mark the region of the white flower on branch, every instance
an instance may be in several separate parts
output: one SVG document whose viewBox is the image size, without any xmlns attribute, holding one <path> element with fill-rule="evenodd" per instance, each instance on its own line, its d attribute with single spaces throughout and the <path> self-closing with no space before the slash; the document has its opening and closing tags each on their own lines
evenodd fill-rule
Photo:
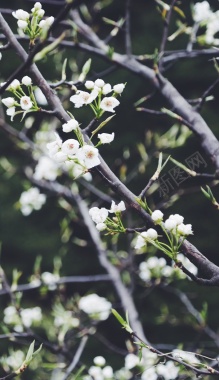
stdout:
<svg viewBox="0 0 219 380">
<path fill-rule="evenodd" d="M 42 315 L 41 308 L 37 306 L 33 308 L 29 308 L 23 309 L 20 311 L 21 318 L 24 326 L 27 327 L 31 327 L 31 325 L 35 322 L 40 322 L 42 319 Z"/>
<path fill-rule="evenodd" d="M 102 231 L 106 230 L 107 226 L 105 223 L 97 223 L 96 226 L 97 230 L 101 232 Z"/>
<path fill-rule="evenodd" d="M 184 219 L 184 217 L 178 214 L 172 214 L 174 215 L 170 215 L 169 218 L 170 220 L 174 220 L 177 226 L 178 225 L 180 224 L 183 223 Z"/>
<path fill-rule="evenodd" d="M 61 151 L 57 152 L 53 157 L 53 159 L 58 163 L 64 163 L 67 159 L 68 158 L 67 154 L 66 154 Z"/>
<path fill-rule="evenodd" d="M 108 216 L 108 210 L 105 208 L 101 208 L 99 209 L 98 207 L 94 207 L 89 210 L 89 214 L 94 222 L 97 224 L 104 223 Z"/>
<path fill-rule="evenodd" d="M 49 17 L 44 20 L 41 20 L 39 23 L 39 28 L 46 30 L 50 28 L 50 27 L 53 23 L 54 21 L 54 17 L 52 16 Z"/>
<path fill-rule="evenodd" d="M 158 364 L 156 368 L 157 374 L 163 376 L 164 379 L 166 380 L 170 380 L 174 379 L 178 376 L 179 372 L 179 368 L 175 366 L 175 365 L 172 361 L 168 361 L 168 362 L 164 364 L 160 363 Z"/>
<path fill-rule="evenodd" d="M 26 96 L 22 96 L 20 100 L 20 104 L 22 109 L 26 111 L 32 108 L 33 104 L 33 103 L 30 98 L 31 97 Z"/>
<path fill-rule="evenodd" d="M 62 144 L 62 148 L 61 148 L 63 153 L 67 154 L 65 155 L 69 155 L 71 156 L 77 153 L 77 152 L 79 148 L 79 142 L 77 140 L 73 139 L 69 139 L 67 140 Z"/>
<path fill-rule="evenodd" d="M 9 107 L 13 107 L 16 101 L 13 97 L 8 97 L 3 99 L 2 98 L 2 102 L 5 106 L 11 108 Z"/>
<path fill-rule="evenodd" d="M 37 180 L 45 179 L 47 180 L 54 181 L 57 177 L 59 172 L 58 171 L 58 164 L 54 161 L 48 157 L 45 156 L 41 156 L 39 159 L 38 163 L 36 166 L 35 171 L 33 177 Z"/>
<path fill-rule="evenodd" d="M 193 17 L 194 21 L 199 23 L 205 20 L 206 20 L 211 17 L 212 13 L 211 8 L 210 10 L 210 6 L 208 2 L 209 1 L 202 1 L 204 2 L 199 2 L 194 5 L 193 10 Z"/>
<path fill-rule="evenodd" d="M 25 30 L 27 28 L 28 24 L 28 22 L 24 20 L 18 20 L 17 23 L 18 27 L 23 30 Z"/>
<path fill-rule="evenodd" d="M 95 100 L 98 95 L 98 91 L 94 89 L 91 93 L 90 93 L 83 91 L 78 91 L 77 94 L 74 95 L 70 97 L 70 101 L 74 103 L 75 107 L 75 108 L 79 108 L 83 106 L 91 103 Z"/>
<path fill-rule="evenodd" d="M 140 364 L 140 362 L 139 357 L 134 354 L 130 353 L 131 354 L 126 355 L 125 360 L 125 368 L 130 369 L 134 368 L 135 367 Z"/>
<path fill-rule="evenodd" d="M 67 133 L 77 129 L 79 125 L 78 121 L 74 119 L 72 119 L 68 121 L 62 125 L 63 132 Z"/>
<path fill-rule="evenodd" d="M 8 87 L 7 90 L 11 91 L 16 90 L 20 87 L 20 81 L 16 79 L 14 79 Z"/>
<path fill-rule="evenodd" d="M 125 204 L 124 201 L 121 201 L 117 206 L 114 201 L 112 201 L 111 208 L 109 211 L 111 213 L 121 212 L 126 210 Z"/>
<path fill-rule="evenodd" d="M 106 298 L 98 296 L 97 294 L 91 294 L 80 298 L 78 305 L 79 309 L 86 313 L 87 314 L 92 318 L 96 320 L 106 320 L 109 316 L 112 305 Z"/>
<path fill-rule="evenodd" d="M 177 226 L 177 231 L 180 235 L 185 236 L 192 235 L 193 233 L 192 229 L 192 225 L 190 224 L 186 224 L 186 225 L 182 223 L 181 224 Z"/>
<path fill-rule="evenodd" d="M 27 85 L 25 86 L 30 86 L 32 83 L 32 79 L 28 76 L 24 76 L 22 79 L 22 84 Z"/>
<path fill-rule="evenodd" d="M 7 115 L 12 117 L 11 118 L 12 121 L 15 114 L 15 107 L 13 106 L 14 107 L 9 107 L 6 112 Z"/>
<path fill-rule="evenodd" d="M 89 169 L 96 166 L 100 164 L 100 160 L 98 156 L 99 151 L 98 150 L 98 149 L 92 146 L 88 145 L 84 145 L 83 147 L 79 148 L 76 154 L 76 156 L 82 165 L 88 169 Z"/>
<path fill-rule="evenodd" d="M 93 361 L 96 366 L 100 366 L 101 367 L 105 365 L 106 361 L 104 357 L 102 356 L 96 356 L 93 360 Z"/>
<path fill-rule="evenodd" d="M 114 108 L 118 106 L 121 103 L 114 97 L 105 97 L 101 100 L 100 104 L 100 108 L 105 111 L 111 112 L 115 113 Z"/>
<path fill-rule="evenodd" d="M 46 196 L 45 194 L 41 194 L 38 188 L 33 187 L 28 190 L 23 192 L 21 195 L 19 200 L 22 214 L 26 216 L 28 216 L 33 210 L 37 210 L 41 209 L 41 208 L 46 201 Z"/>
<path fill-rule="evenodd" d="M 112 91 L 112 88 L 110 84 L 108 82 L 106 85 L 105 83 L 102 89 L 102 94 L 105 95 L 106 95 Z"/>
<path fill-rule="evenodd" d="M 137 237 L 136 243 L 134 248 L 136 249 L 140 249 L 146 245 L 147 233 L 145 230 L 144 232 L 143 232 L 139 235 Z"/>
<path fill-rule="evenodd" d="M 125 84 L 119 83 L 121 84 L 114 85 L 113 88 L 114 92 L 118 94 L 121 94 L 123 91 L 125 87 Z"/>
<path fill-rule="evenodd" d="M 94 87 L 94 82 L 92 81 L 87 81 L 85 82 L 85 86 L 88 90 L 92 90 Z"/>
<path fill-rule="evenodd" d="M 19 20 L 22 20 L 27 21 L 29 19 L 30 15 L 29 13 L 21 9 L 16 10 L 18 11 L 12 12 L 13 17 L 14 17 Z"/>
<path fill-rule="evenodd" d="M 110 143 L 114 140 L 115 134 L 114 132 L 110 134 L 106 133 L 104 133 L 98 134 L 98 138 L 100 139 L 101 144 L 106 144 Z"/>
<path fill-rule="evenodd" d="M 159 224 L 163 219 L 163 215 L 164 215 L 160 210 L 156 210 L 152 212 L 151 217 L 155 224 Z"/>
<path fill-rule="evenodd" d="M 55 140 L 47 144 L 46 146 L 49 151 L 49 156 L 52 157 L 59 151 L 61 150 L 62 146 L 62 141 L 58 134 L 57 133 L 53 133 L 55 134 Z"/>
<path fill-rule="evenodd" d="M 34 12 L 42 9 L 42 4 L 39 2 L 37 2 L 34 4 L 34 6 L 31 10 L 33 14 Z"/>
<path fill-rule="evenodd" d="M 102 87 L 106 84 L 105 83 L 102 79 L 96 79 L 94 83 L 95 85 L 96 86 L 100 88 L 104 88 Z"/>
</svg>

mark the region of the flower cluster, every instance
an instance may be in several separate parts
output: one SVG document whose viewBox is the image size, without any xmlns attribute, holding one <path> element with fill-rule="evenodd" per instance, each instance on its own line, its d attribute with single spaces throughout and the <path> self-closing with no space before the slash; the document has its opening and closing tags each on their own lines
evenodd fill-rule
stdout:
<svg viewBox="0 0 219 380">
<path fill-rule="evenodd" d="M 125 229 L 122 223 L 120 214 L 123 210 L 124 212 L 126 208 L 123 201 L 116 205 L 114 201 L 113 200 L 111 206 L 110 210 L 103 208 L 93 207 L 89 210 L 89 214 L 96 225 L 96 227 L 98 231 L 102 231 L 106 230 L 111 234 L 125 231 Z M 112 219 L 108 217 L 109 213 L 115 213 L 117 216 Z"/>
<path fill-rule="evenodd" d="M 41 308 L 37 306 L 33 308 L 29 308 L 23 309 L 22 308 L 18 315 L 17 309 L 13 306 L 9 306 L 5 308 L 4 312 L 4 316 L 3 320 L 5 324 L 13 325 L 15 331 L 20 332 L 24 331 L 23 330 L 23 326 L 28 327 L 30 327 L 32 324 L 41 322 L 42 318 L 42 315 Z"/>
<path fill-rule="evenodd" d="M 23 113 L 23 117 L 29 112 L 38 111 L 39 109 L 34 94 L 32 86 L 32 81 L 30 77 L 28 76 L 24 76 L 21 81 L 21 82 L 15 78 L 8 87 L 7 90 L 8 91 L 13 93 L 13 96 L 2 99 L 2 103 L 7 107 L 7 112 L 6 110 L 7 115 L 11 117 L 11 121 L 13 118 L 16 114 L 20 114 Z M 24 86 L 26 89 L 27 87 L 28 95 L 24 92 Z M 16 107 L 20 108 L 20 110 L 16 111 Z M 4 83 L 1 84 L 4 85 Z"/>
<path fill-rule="evenodd" d="M 176 279 L 184 279 L 187 277 L 184 272 L 182 272 L 179 268 L 174 266 L 174 260 L 172 266 L 168 265 L 165 258 L 158 258 L 153 256 L 146 261 L 140 263 L 139 268 L 139 277 L 145 282 L 150 282 L 151 280 L 155 280 L 159 279 L 164 278 L 169 281 Z M 198 271 L 196 266 L 189 261 L 183 254 L 177 254 L 177 260 L 181 262 L 183 266 L 187 268 L 192 274 L 197 275 Z"/>
<path fill-rule="evenodd" d="M 46 201 L 46 196 L 45 194 L 41 194 L 38 188 L 33 187 L 28 190 L 23 192 L 21 195 L 19 200 L 20 206 L 21 211 L 23 215 L 28 216 L 33 210 L 37 210 L 41 209 L 41 208 Z"/>
<path fill-rule="evenodd" d="M 112 306 L 112 305 L 106 298 L 98 296 L 97 294 L 91 294 L 80 298 L 78 305 L 79 309 L 89 315 L 89 317 L 95 320 L 106 320 L 108 317 L 110 313 Z"/>
<path fill-rule="evenodd" d="M 145 246 L 146 246 L 147 242 L 151 243 L 155 246 L 160 249 L 171 258 L 175 259 L 179 249 L 184 239 L 189 235 L 193 234 L 192 228 L 191 224 L 183 224 L 184 219 L 185 218 L 178 214 L 171 215 L 163 224 L 163 214 L 160 210 L 156 210 L 151 213 L 151 217 L 155 224 L 159 224 L 164 232 L 169 242 L 169 246 L 159 241 L 158 240 L 158 235 L 156 231 L 152 227 L 146 231 L 139 234 L 138 235 L 135 247 L 136 249 L 140 249 Z"/>
<path fill-rule="evenodd" d="M 212 45 L 212 44 L 217 45 L 219 45 L 219 39 L 214 37 L 219 31 L 219 11 L 213 12 L 210 7 L 208 1 L 202 1 L 204 2 L 199 2 L 194 5 L 193 12 L 193 18 L 195 22 L 201 25 L 205 25 L 206 27 L 206 32 L 204 36 L 205 43 Z"/>
<path fill-rule="evenodd" d="M 91 366 L 88 370 L 88 375 L 84 376 L 83 379 L 84 380 L 111 380 L 115 378 L 113 374 L 113 370 L 111 366 L 107 365 L 106 364 L 105 366 L 106 362 L 105 358 L 101 356 L 98 356 L 93 359 L 94 365 Z"/>
<path fill-rule="evenodd" d="M 34 39 L 46 33 L 54 21 L 54 17 L 53 16 L 49 17 L 44 20 L 43 19 L 45 12 L 42 8 L 42 6 L 40 2 L 36 2 L 34 6 L 31 10 L 31 14 L 21 9 L 16 10 L 18 11 L 12 12 L 13 17 L 17 18 L 17 23 L 19 30 L 20 31 L 29 36 L 31 41 L 34 41 Z"/>
<path fill-rule="evenodd" d="M 115 112 L 114 108 L 118 106 L 120 103 L 116 97 L 122 93 L 125 87 L 125 84 L 117 84 L 112 87 L 109 83 L 105 83 L 102 79 L 98 79 L 94 81 L 96 82 L 90 81 L 86 81 L 85 86 L 88 91 L 84 91 L 78 90 L 75 95 L 70 97 L 70 101 L 74 103 L 75 108 L 79 108 L 85 105 L 90 105 L 96 117 L 100 118 L 99 117 L 106 111 L 114 113 Z M 104 96 L 109 94 L 112 93 L 111 96 Z"/>
<path fill-rule="evenodd" d="M 55 133 L 56 137 L 53 142 L 46 144 L 49 151 L 49 156 L 56 161 L 60 163 L 65 163 L 69 167 L 74 167 L 75 172 L 79 175 L 83 174 L 92 168 L 100 164 L 100 160 L 98 156 L 98 149 L 90 145 L 86 144 L 80 138 L 80 142 L 84 145 L 80 146 L 79 140 L 73 139 L 69 139 L 64 142 L 62 142 L 61 138 Z"/>
</svg>

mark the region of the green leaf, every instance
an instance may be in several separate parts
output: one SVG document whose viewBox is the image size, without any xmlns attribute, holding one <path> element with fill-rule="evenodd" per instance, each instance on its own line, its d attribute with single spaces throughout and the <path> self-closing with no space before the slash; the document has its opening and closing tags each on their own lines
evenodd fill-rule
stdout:
<svg viewBox="0 0 219 380">
<path fill-rule="evenodd" d="M 109 117 L 102 122 L 92 133 L 92 138 L 98 131 L 99 133 L 99 130 L 103 128 L 108 122 L 109 124 L 109 121 L 116 115 L 113 115 Z"/>
<path fill-rule="evenodd" d="M 89 58 L 85 63 L 82 68 L 81 74 L 80 75 L 78 79 L 78 80 L 82 82 L 83 81 L 84 81 L 87 75 L 90 70 L 92 60 Z"/>
</svg>

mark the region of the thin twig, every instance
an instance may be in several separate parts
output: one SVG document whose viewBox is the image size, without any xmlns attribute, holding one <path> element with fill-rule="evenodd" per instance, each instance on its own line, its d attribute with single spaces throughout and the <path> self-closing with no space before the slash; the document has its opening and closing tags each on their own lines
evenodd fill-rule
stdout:
<svg viewBox="0 0 219 380">
<path fill-rule="evenodd" d="M 88 335 L 84 335 L 81 340 L 77 350 L 75 354 L 71 363 L 67 369 L 65 375 L 64 375 L 62 380 L 67 380 L 67 379 L 72 372 L 75 368 L 78 363 L 83 352 L 87 343 L 88 339 Z"/>
</svg>

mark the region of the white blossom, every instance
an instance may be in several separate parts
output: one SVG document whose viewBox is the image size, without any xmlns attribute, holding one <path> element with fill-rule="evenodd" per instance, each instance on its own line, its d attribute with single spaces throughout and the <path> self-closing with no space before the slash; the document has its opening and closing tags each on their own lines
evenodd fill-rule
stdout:
<svg viewBox="0 0 219 380">
<path fill-rule="evenodd" d="M 90 93 L 83 91 L 78 91 L 77 94 L 74 95 L 70 97 L 70 101 L 74 103 L 75 107 L 75 108 L 79 108 L 83 106 L 91 103 L 95 100 L 98 95 L 98 91 L 94 89 L 91 93 Z"/>
<path fill-rule="evenodd" d="M 38 188 L 34 187 L 33 187 L 28 190 L 23 192 L 21 195 L 19 200 L 22 214 L 26 216 L 28 216 L 33 210 L 37 210 L 41 209 L 42 205 L 45 204 L 46 200 L 46 198 L 45 194 L 41 194 Z"/>
<path fill-rule="evenodd" d="M 20 81 L 16 79 L 14 79 L 8 87 L 7 90 L 15 90 L 20 87 Z"/>
<path fill-rule="evenodd" d="M 94 87 L 94 82 L 92 81 L 86 81 L 85 83 L 85 87 L 89 90 L 93 89 Z"/>
<path fill-rule="evenodd" d="M 23 351 L 19 350 L 11 352 L 11 355 L 7 356 L 7 358 L 5 358 L 5 362 L 6 362 L 8 366 L 15 370 L 21 366 L 25 358 Z"/>
<path fill-rule="evenodd" d="M 177 224 L 176 220 L 172 219 L 168 218 L 170 219 L 167 219 L 164 223 L 165 229 L 169 230 L 167 231 L 172 231 L 176 228 Z"/>
<path fill-rule="evenodd" d="M 100 164 L 100 160 L 98 156 L 98 149 L 92 146 L 88 145 L 85 145 L 78 149 L 78 150 L 76 155 L 80 162 L 88 169 L 89 169 L 96 166 Z"/>
<path fill-rule="evenodd" d="M 60 151 L 58 152 L 55 154 L 54 154 L 52 158 L 57 162 L 60 163 L 64 163 L 67 159 L 68 158 L 67 154 L 63 153 L 65 152 Z"/>
<path fill-rule="evenodd" d="M 23 30 L 25 30 L 27 28 L 28 24 L 28 22 L 24 20 L 18 20 L 17 23 L 18 27 Z"/>
<path fill-rule="evenodd" d="M 102 223 L 104 223 L 108 216 L 108 210 L 105 208 L 101 208 L 99 209 L 98 207 L 94 207 L 89 210 L 89 214 L 94 222 L 97 224 Z"/>
<path fill-rule="evenodd" d="M 38 87 L 34 90 L 34 94 L 37 104 L 44 106 L 48 105 L 48 104 L 47 100 L 45 96 L 39 87 Z"/>
<path fill-rule="evenodd" d="M 157 231 L 155 229 L 151 228 L 147 230 L 147 238 L 152 240 L 156 240 L 158 236 Z"/>
<path fill-rule="evenodd" d="M 35 10 L 35 14 L 40 18 L 42 18 L 44 16 L 45 12 L 43 9 L 38 9 L 40 10 Z"/>
<path fill-rule="evenodd" d="M 125 368 L 130 369 L 134 368 L 135 367 L 140 364 L 139 359 L 139 357 L 132 353 L 128 353 L 130 354 L 126 355 L 125 360 Z"/>
<path fill-rule="evenodd" d="M 105 82 L 101 79 L 96 79 L 94 83 L 96 84 L 94 85 L 100 88 L 102 88 L 105 84 Z"/>
<path fill-rule="evenodd" d="M 63 132 L 67 133 L 77 129 L 79 125 L 78 121 L 75 119 L 71 119 L 69 120 L 64 124 L 62 126 Z"/>
<path fill-rule="evenodd" d="M 196 357 L 194 353 L 190 352 L 188 352 L 178 349 L 174 349 L 172 352 L 173 357 L 177 358 L 178 359 L 182 360 L 193 365 L 195 364 L 199 364 L 200 362 L 200 360 Z"/>
<path fill-rule="evenodd" d="M 26 111 L 32 108 L 33 104 L 30 98 L 31 97 L 26 96 L 22 96 L 20 100 L 20 104 L 22 109 Z"/>
<path fill-rule="evenodd" d="M 30 86 L 32 83 L 32 81 L 30 77 L 28 76 L 24 76 L 22 79 L 22 84 L 27 85 L 25 86 Z"/>
<path fill-rule="evenodd" d="M 49 290 L 55 290 L 57 285 L 56 286 L 58 279 L 59 281 L 59 276 L 56 274 L 55 274 L 48 272 L 44 272 L 41 274 L 41 278 L 44 284 L 48 286 Z"/>
<path fill-rule="evenodd" d="M 2 98 L 2 103 L 7 107 L 13 107 L 16 101 L 13 97 L 8 97 L 3 99 Z"/>
<path fill-rule="evenodd" d="M 78 305 L 80 310 L 84 311 L 86 313 L 92 318 L 98 320 L 106 320 L 109 316 L 112 305 L 106 298 L 98 296 L 97 294 L 91 294 L 80 298 Z"/>
<path fill-rule="evenodd" d="M 112 367 L 108 365 L 109 366 L 105 366 L 102 370 L 102 374 L 104 379 L 113 379 L 113 371 Z"/>
<path fill-rule="evenodd" d="M 208 1 L 202 1 L 204 2 L 199 2 L 194 5 L 193 12 L 193 17 L 194 21 L 199 23 L 203 21 L 208 19 L 212 14 L 212 12 L 209 5 Z"/>
<path fill-rule="evenodd" d="M 156 210 L 152 212 L 151 217 L 155 224 L 156 224 L 160 223 L 163 219 L 163 215 L 164 215 L 160 210 Z"/>
<path fill-rule="evenodd" d="M 38 25 L 39 25 L 40 28 L 45 30 L 49 29 L 51 25 L 52 25 L 54 21 L 54 17 L 52 16 L 49 17 L 44 20 L 41 20 Z"/>
<path fill-rule="evenodd" d="M 29 308 L 23 309 L 20 311 L 20 313 L 23 324 L 25 327 L 29 327 L 35 322 L 40 322 L 42 319 L 42 315 L 41 308 L 37 306 L 33 308 Z"/>
<path fill-rule="evenodd" d="M 102 231 L 104 231 L 107 227 L 105 223 L 97 223 L 96 226 L 97 230 L 101 232 Z"/>
<path fill-rule="evenodd" d="M 30 15 L 29 13 L 21 9 L 16 10 L 18 11 L 12 12 L 13 17 L 14 17 L 19 20 L 22 20 L 27 21 L 29 19 Z"/>
<path fill-rule="evenodd" d="M 7 115 L 10 116 L 11 116 L 11 120 L 13 120 L 13 116 L 15 115 L 15 107 L 13 106 L 14 107 L 9 107 L 6 112 Z"/>
<path fill-rule="evenodd" d="M 101 100 L 100 104 L 100 108 L 104 110 L 105 111 L 111 112 L 115 113 L 114 108 L 118 106 L 121 103 L 114 97 L 105 97 Z"/>
<path fill-rule="evenodd" d="M 136 242 L 135 246 L 135 249 L 139 249 L 145 246 L 146 244 L 147 232 L 146 231 L 142 232 L 139 236 L 138 234 Z"/>
<path fill-rule="evenodd" d="M 104 357 L 102 356 L 96 356 L 93 360 L 94 364 L 98 366 L 102 366 L 101 367 L 105 365 L 106 361 Z"/>
<path fill-rule="evenodd" d="M 112 201 L 111 208 L 109 211 L 111 213 L 121 212 L 126 210 L 125 204 L 124 201 L 121 201 L 117 206 L 114 201 Z"/>
<path fill-rule="evenodd" d="M 62 145 L 62 152 L 68 155 L 73 155 L 78 151 L 79 147 L 79 142 L 77 140 L 73 139 L 69 139 L 65 141 Z"/>
<path fill-rule="evenodd" d="M 108 82 L 106 85 L 105 83 L 102 89 L 102 94 L 105 95 L 106 95 L 112 91 L 112 88 L 110 84 Z"/>
<path fill-rule="evenodd" d="M 114 85 L 113 88 L 114 92 L 118 94 L 121 94 L 123 91 L 125 87 L 125 84 L 119 83 L 121 84 Z"/>
<path fill-rule="evenodd" d="M 182 223 L 183 223 L 184 219 L 184 217 L 178 214 L 172 214 L 174 215 L 170 215 L 169 218 L 170 220 L 174 220 L 176 223 L 176 225 L 178 225 Z"/>
<path fill-rule="evenodd" d="M 48 180 L 53 181 L 57 178 L 58 174 L 58 168 L 57 163 L 56 163 L 51 159 L 50 158 L 45 156 L 41 156 L 39 159 L 38 163 L 36 166 L 35 171 L 33 177 L 37 180 L 45 179 Z"/>
<path fill-rule="evenodd" d="M 171 380 L 175 379 L 178 375 L 179 371 L 179 368 L 175 366 L 175 365 L 172 361 L 168 361 L 168 362 L 164 364 L 160 363 L 157 365 L 156 369 L 158 374 L 162 376 L 166 380 Z"/>
<path fill-rule="evenodd" d="M 61 150 L 62 146 L 62 141 L 58 134 L 57 133 L 53 133 L 55 134 L 55 140 L 49 143 L 48 142 L 46 146 L 49 151 L 49 156 L 52 157 L 59 151 Z"/>
<path fill-rule="evenodd" d="M 139 276 L 143 281 L 147 281 L 146 282 L 151 280 L 151 271 L 150 271 L 146 262 L 141 262 L 139 266 Z"/>
<path fill-rule="evenodd" d="M 157 380 L 158 377 L 156 372 L 156 368 L 154 367 L 150 368 L 149 368 L 144 371 L 141 376 L 141 380 Z"/>
<path fill-rule="evenodd" d="M 106 133 L 104 133 L 98 134 L 98 138 L 99 138 L 101 143 L 103 144 L 107 144 L 112 142 L 114 139 L 115 134 L 114 132 L 110 134 Z"/>
<path fill-rule="evenodd" d="M 185 236 L 187 236 L 193 234 L 192 227 L 192 225 L 190 224 L 186 224 L 186 225 L 182 223 L 178 225 L 177 228 L 177 232 L 182 235 Z"/>
</svg>

